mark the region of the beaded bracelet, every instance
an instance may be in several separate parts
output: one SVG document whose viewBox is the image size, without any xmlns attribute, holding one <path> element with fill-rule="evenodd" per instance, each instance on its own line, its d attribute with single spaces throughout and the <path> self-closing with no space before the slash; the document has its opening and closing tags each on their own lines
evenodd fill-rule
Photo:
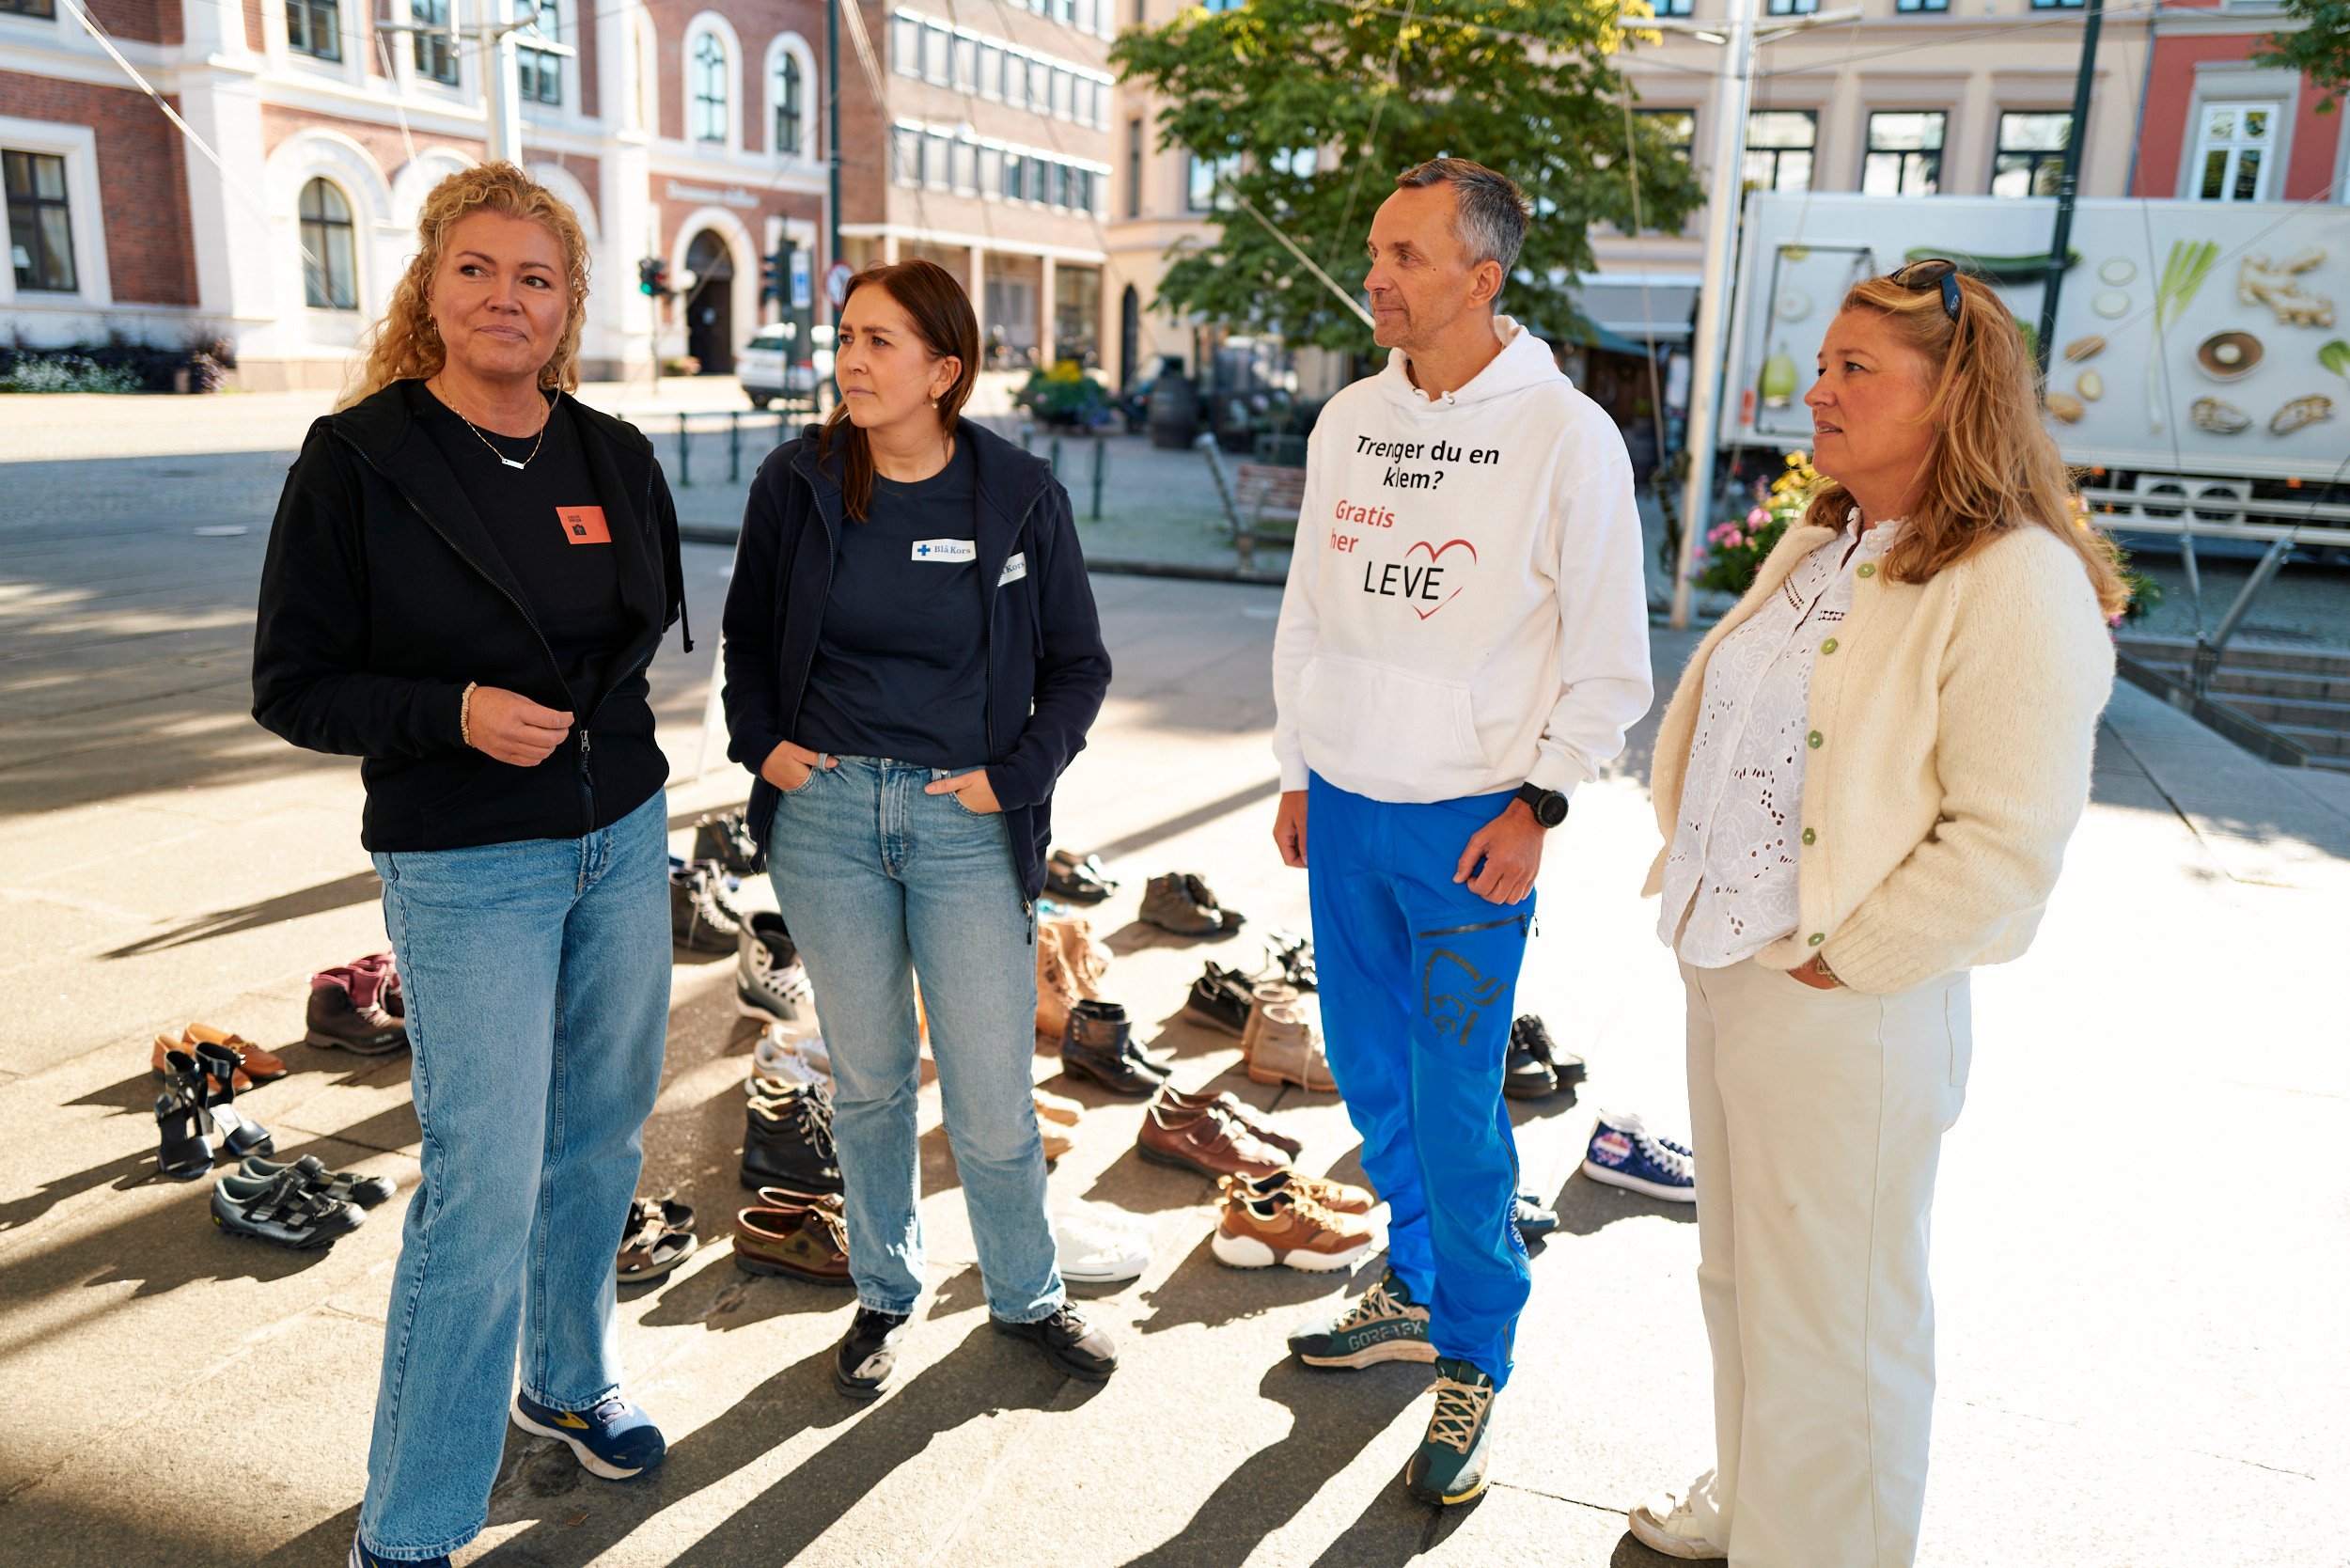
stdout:
<svg viewBox="0 0 2350 1568">
<path fill-rule="evenodd" d="M 473 745 L 470 736 L 470 702 L 478 682 L 468 682 L 461 697 L 460 723 L 461 729 L 461 743 L 469 747 Z"/>
</svg>

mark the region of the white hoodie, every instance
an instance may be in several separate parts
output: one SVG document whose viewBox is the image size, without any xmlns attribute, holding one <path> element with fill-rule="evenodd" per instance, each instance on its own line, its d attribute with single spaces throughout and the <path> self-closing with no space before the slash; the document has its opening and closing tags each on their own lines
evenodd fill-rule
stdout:
<svg viewBox="0 0 2350 1568">
<path fill-rule="evenodd" d="M 1465 387 L 1432 400 L 1412 384 L 1400 349 L 1381 374 L 1346 387 L 1326 405 L 1309 442 L 1305 496 L 1275 645 L 1276 752 L 1284 791 L 1305 789 L 1308 769 L 1344 790 L 1388 803 L 1424 803 L 1513 790 L 1528 781 L 1567 794 L 1621 752 L 1626 729 L 1645 713 L 1652 695 L 1641 538 L 1626 449 L 1611 420 L 1557 368 L 1547 345 L 1506 316 L 1495 317 L 1503 351 Z"/>
</svg>

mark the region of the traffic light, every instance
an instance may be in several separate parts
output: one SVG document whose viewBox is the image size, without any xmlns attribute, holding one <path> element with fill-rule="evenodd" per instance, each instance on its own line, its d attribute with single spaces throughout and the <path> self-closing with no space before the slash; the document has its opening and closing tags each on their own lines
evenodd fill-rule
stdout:
<svg viewBox="0 0 2350 1568">
<path fill-rule="evenodd" d="M 668 268 L 666 260 L 656 258 L 641 259 L 638 264 L 639 288 L 642 293 L 654 298 L 666 298 L 672 293 L 668 278 Z"/>
<path fill-rule="evenodd" d="M 785 257 L 781 251 L 762 257 L 760 264 L 761 270 L 760 301 L 781 300 L 783 296 L 782 281 Z"/>
</svg>

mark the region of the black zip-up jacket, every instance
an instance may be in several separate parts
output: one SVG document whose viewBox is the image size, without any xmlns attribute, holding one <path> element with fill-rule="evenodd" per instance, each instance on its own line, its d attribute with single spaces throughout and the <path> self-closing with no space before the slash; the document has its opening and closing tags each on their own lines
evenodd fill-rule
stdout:
<svg viewBox="0 0 2350 1568">
<path fill-rule="evenodd" d="M 274 522 L 260 587 L 254 662 L 254 716 L 264 728 L 306 749 L 364 757 L 363 844 L 371 851 L 415 852 L 584 835 L 618 820 L 664 786 L 669 768 L 655 740 L 646 671 L 669 624 L 683 619 L 682 559 L 673 503 L 649 440 L 629 424 L 569 400 L 613 541 L 631 637 L 592 712 L 577 715 L 567 741 L 534 769 L 502 763 L 462 742 L 459 707 L 467 682 L 511 690 L 558 712 L 572 708 L 560 667 L 473 500 L 417 416 L 422 383 L 402 380 L 314 424 L 291 470 Z"/>
<path fill-rule="evenodd" d="M 976 551 L 986 633 L 988 779 L 1006 818 L 1014 869 L 1026 900 L 1037 899 L 1045 885 L 1052 792 L 1058 777 L 1082 747 L 1109 685 L 1111 669 L 1066 492 L 1045 462 L 967 419 L 957 424 L 956 439 L 971 442 L 976 477 Z M 753 772 L 794 731 L 828 597 L 844 520 L 839 452 L 820 468 L 817 428 L 769 455 L 751 487 L 724 618 L 725 703 L 731 758 Z M 778 792 L 760 777 L 750 796 L 749 825 L 763 844 Z M 1025 555 L 1026 575 L 998 585 L 1012 555 Z"/>
</svg>

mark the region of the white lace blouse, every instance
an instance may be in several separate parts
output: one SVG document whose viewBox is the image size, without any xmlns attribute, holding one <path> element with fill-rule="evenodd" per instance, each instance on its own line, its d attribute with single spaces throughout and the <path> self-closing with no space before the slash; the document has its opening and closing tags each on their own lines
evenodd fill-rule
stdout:
<svg viewBox="0 0 2350 1568">
<path fill-rule="evenodd" d="M 1840 534 L 1799 562 L 1769 603 L 1720 642 L 1708 663 L 1674 835 L 1664 865 L 1659 935 L 1691 966 L 1716 969 L 1739 964 L 1796 929 L 1801 792 L 1809 751 L 1808 702 L 1816 660 L 1835 653 L 1834 633 L 1852 604 L 1856 575 L 1864 566 L 1871 572 L 1894 541 L 1898 522 L 1861 530 L 1856 510 Z"/>
</svg>

